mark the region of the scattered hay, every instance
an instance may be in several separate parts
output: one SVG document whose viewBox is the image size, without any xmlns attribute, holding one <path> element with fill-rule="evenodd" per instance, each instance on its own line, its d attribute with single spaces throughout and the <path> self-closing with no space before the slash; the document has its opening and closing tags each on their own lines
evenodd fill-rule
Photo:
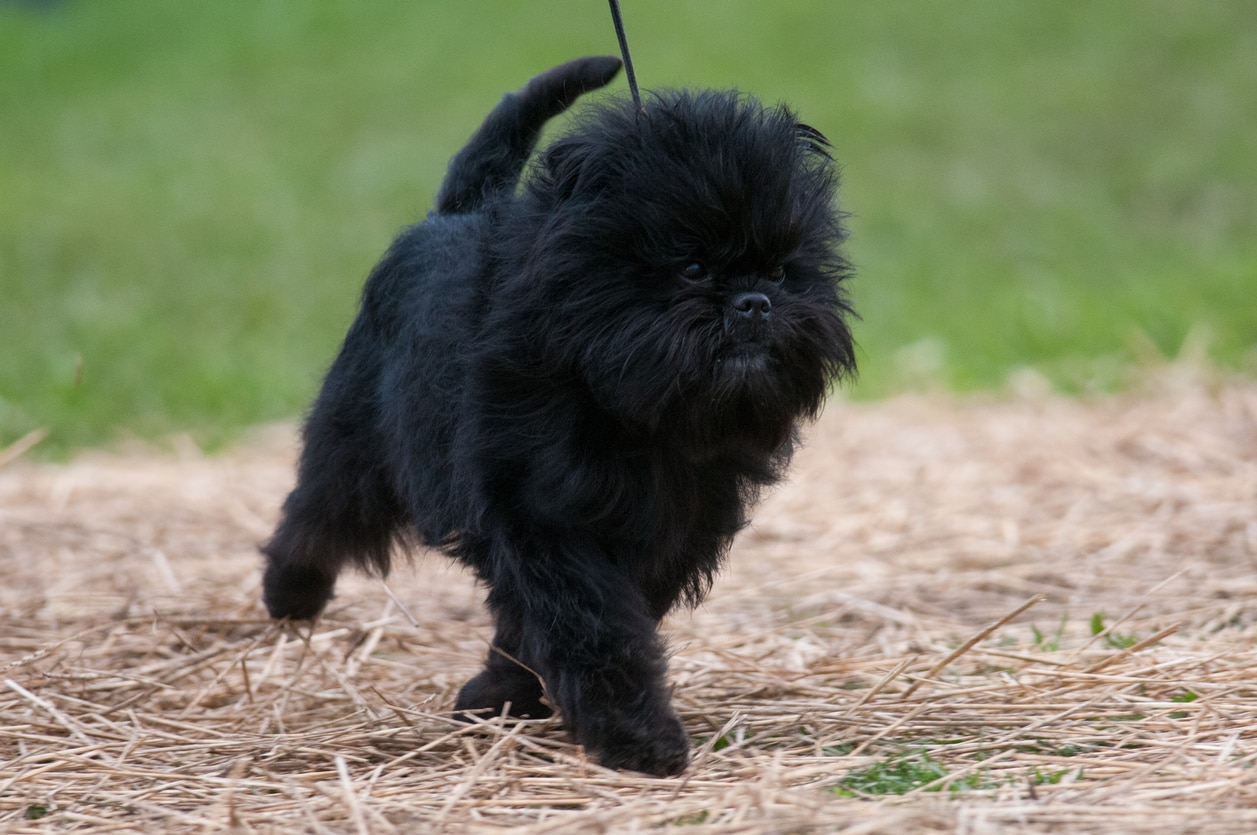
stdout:
<svg viewBox="0 0 1257 835">
<path fill-rule="evenodd" d="M 767 501 L 705 608 L 669 619 L 677 705 L 694 740 L 694 763 L 681 779 L 656 779 L 604 770 L 586 759 L 553 722 L 456 724 L 447 715 L 458 687 L 477 667 L 491 632 L 471 579 L 440 557 L 425 556 L 389 584 L 352 577 L 313 631 L 273 624 L 259 606 L 256 543 L 266 537 L 292 475 L 289 442 L 259 442 L 214 459 L 194 453 L 88 456 L 66 466 L 9 463 L 0 477 L 0 828 L 5 831 L 456 832 L 585 832 L 685 826 L 711 832 L 1257 832 L 1257 386 L 1235 384 L 1212 391 L 1200 385 L 1093 403 L 1044 398 L 988 403 L 909 398 L 871 405 L 832 403 L 789 483 Z"/>
</svg>

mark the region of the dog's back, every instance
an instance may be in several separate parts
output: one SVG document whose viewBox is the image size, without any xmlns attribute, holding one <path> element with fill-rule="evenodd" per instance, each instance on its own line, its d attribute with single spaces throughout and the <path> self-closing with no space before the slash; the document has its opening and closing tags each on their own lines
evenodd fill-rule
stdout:
<svg viewBox="0 0 1257 835">
<path fill-rule="evenodd" d="M 465 146 L 452 160 L 436 200 L 435 212 L 439 214 L 457 214 L 477 211 L 489 198 L 513 191 L 546 121 L 564 112 L 580 95 L 604 86 L 614 78 L 622 65 L 619 59 L 607 56 L 593 56 L 575 60 L 556 67 L 533 78 L 519 92 L 507 94 Z"/>
</svg>

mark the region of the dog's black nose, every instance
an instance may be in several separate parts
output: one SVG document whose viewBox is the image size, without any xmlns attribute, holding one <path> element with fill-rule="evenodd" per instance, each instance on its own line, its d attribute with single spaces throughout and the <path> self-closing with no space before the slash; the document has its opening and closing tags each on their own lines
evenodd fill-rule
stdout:
<svg viewBox="0 0 1257 835">
<path fill-rule="evenodd" d="M 734 297 L 732 304 L 734 309 L 740 316 L 754 320 L 766 318 L 769 314 L 772 306 L 770 300 L 765 294 L 758 292 L 743 292 Z"/>
</svg>

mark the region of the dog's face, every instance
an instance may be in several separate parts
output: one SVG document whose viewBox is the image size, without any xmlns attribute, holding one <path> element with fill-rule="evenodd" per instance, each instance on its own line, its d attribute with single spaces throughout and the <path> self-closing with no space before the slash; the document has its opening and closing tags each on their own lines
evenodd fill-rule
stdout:
<svg viewBox="0 0 1257 835">
<path fill-rule="evenodd" d="M 853 346 L 845 316 L 850 313 L 839 285 L 848 271 L 839 249 L 843 234 L 835 204 L 836 175 L 820 134 L 799 124 L 785 108 L 768 109 L 730 92 L 679 93 L 657 96 L 638 114 L 628 105 L 596 109 L 545 152 L 524 196 L 533 238 L 519 284 L 508 290 L 527 294 L 541 312 L 528 340 L 552 363 L 582 377 L 603 409 L 649 428 L 673 421 L 693 432 L 761 436 L 765 445 L 781 444 L 798 417 L 816 413 L 832 380 L 854 369 Z"/>
</svg>

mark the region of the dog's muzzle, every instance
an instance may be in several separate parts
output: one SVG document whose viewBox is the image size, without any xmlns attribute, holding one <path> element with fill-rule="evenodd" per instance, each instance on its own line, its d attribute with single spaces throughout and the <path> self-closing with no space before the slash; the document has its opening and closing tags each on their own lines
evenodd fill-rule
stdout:
<svg viewBox="0 0 1257 835">
<path fill-rule="evenodd" d="M 739 342 L 758 340 L 771 316 L 772 303 L 765 293 L 752 291 L 739 293 L 731 299 L 725 321 L 725 328 L 730 337 Z"/>
</svg>

